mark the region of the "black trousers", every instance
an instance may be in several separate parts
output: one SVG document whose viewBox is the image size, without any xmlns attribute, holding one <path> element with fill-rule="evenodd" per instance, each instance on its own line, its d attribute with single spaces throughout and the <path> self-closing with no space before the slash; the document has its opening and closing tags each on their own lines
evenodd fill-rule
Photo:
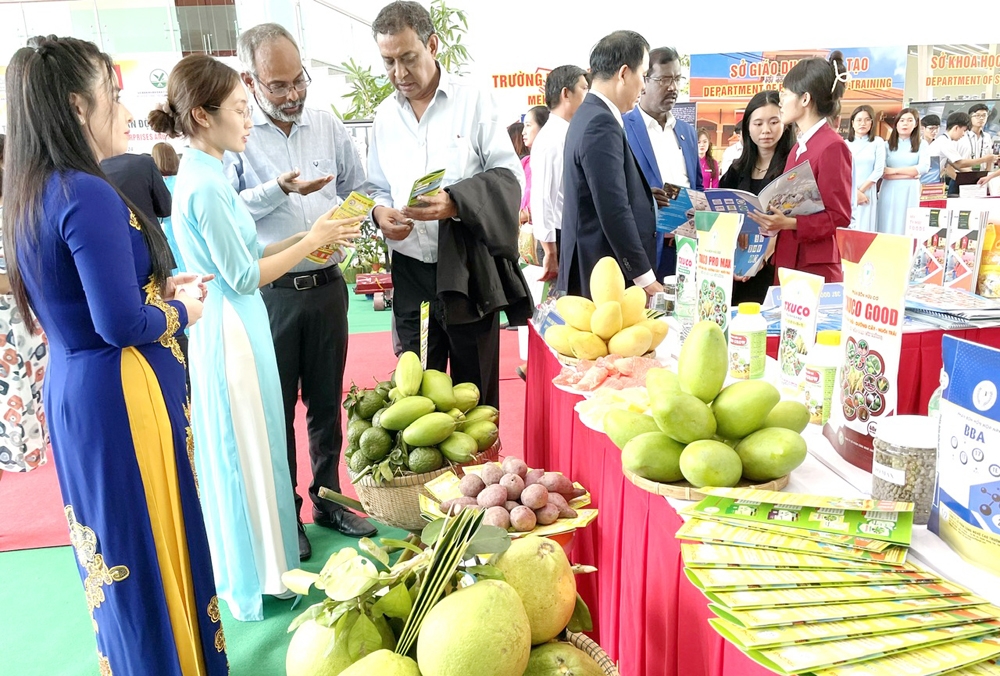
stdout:
<svg viewBox="0 0 1000 676">
<path fill-rule="evenodd" d="M 307 411 L 307 426 L 313 479 L 307 491 L 316 510 L 326 514 L 341 508 L 335 504 L 318 497 L 318 488 L 324 486 L 340 492 L 338 468 L 343 440 L 341 421 L 344 373 L 348 344 L 348 289 L 338 270 L 336 277 L 323 286 L 300 291 L 291 288 L 263 287 L 262 294 L 268 311 L 281 385 L 284 408 L 288 461 L 297 514 L 301 512 L 303 497 L 297 493 L 297 469 L 294 421 L 299 389 Z"/>
<path fill-rule="evenodd" d="M 428 264 L 395 252 L 392 259 L 393 309 L 397 333 L 404 351 L 412 351 L 420 355 L 420 307 L 422 302 L 430 300 L 430 316 L 428 340 L 427 368 L 446 371 L 450 362 L 450 374 L 454 383 L 471 382 L 476 384 L 481 394 L 480 403 L 499 408 L 499 328 L 498 313 L 493 313 L 476 322 L 466 324 L 446 325 L 444 318 L 444 308 L 436 293 L 437 264 Z"/>
</svg>

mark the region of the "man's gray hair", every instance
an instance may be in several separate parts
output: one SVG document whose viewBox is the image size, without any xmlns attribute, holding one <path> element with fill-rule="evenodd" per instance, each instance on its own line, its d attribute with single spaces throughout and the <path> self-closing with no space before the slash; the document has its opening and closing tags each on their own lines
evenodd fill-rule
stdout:
<svg viewBox="0 0 1000 676">
<path fill-rule="evenodd" d="M 249 72 L 255 74 L 257 73 L 256 55 L 260 47 L 281 38 L 288 39 L 298 50 L 298 45 L 290 32 L 278 23 L 264 23 L 255 26 L 243 32 L 238 39 L 237 50 L 237 55 L 240 61 Z"/>
</svg>

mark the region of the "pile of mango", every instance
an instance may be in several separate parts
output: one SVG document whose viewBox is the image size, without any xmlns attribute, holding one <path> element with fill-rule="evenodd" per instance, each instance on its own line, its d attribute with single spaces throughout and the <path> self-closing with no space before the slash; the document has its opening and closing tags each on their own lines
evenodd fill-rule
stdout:
<svg viewBox="0 0 1000 676">
<path fill-rule="evenodd" d="M 446 462 L 459 464 L 471 462 L 478 453 L 492 447 L 498 437 L 499 411 L 491 406 L 479 406 L 480 391 L 474 383 L 463 383 L 453 386 L 450 375 L 433 369 L 423 370 L 419 357 L 414 352 L 404 352 L 399 358 L 391 381 L 382 382 L 372 389 L 352 388 L 344 404 L 348 414 L 346 461 L 356 480 L 370 474 L 377 481 L 388 481 L 401 474 L 430 472 L 442 468 Z"/>
<path fill-rule="evenodd" d="M 603 419 L 604 431 L 622 452 L 622 467 L 646 479 L 667 483 L 685 480 L 694 486 L 733 487 L 743 478 L 753 483 L 763 483 L 788 474 L 806 459 L 806 441 L 799 434 L 809 423 L 809 410 L 797 401 L 780 401 L 780 394 L 774 386 L 762 380 L 741 381 L 723 388 L 728 368 L 728 348 L 724 333 L 714 321 L 701 321 L 693 327 L 680 352 L 677 373 L 663 369 L 650 369 L 646 380 L 653 416 L 612 408 Z"/>
<path fill-rule="evenodd" d="M 624 277 L 616 260 L 612 257 L 603 257 L 591 272 L 590 287 L 593 300 L 581 296 L 565 295 L 556 300 L 556 311 L 566 324 L 549 326 L 544 335 L 545 342 L 561 355 L 592 361 L 611 354 L 627 357 L 641 356 L 655 349 L 667 336 L 667 322 L 649 317 L 646 310 L 647 296 L 642 288 L 633 286 L 626 289 Z"/>
</svg>

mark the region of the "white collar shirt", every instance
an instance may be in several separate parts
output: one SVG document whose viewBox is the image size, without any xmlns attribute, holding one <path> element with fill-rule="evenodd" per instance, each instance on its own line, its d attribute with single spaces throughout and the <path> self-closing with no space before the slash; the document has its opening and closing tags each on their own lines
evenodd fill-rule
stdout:
<svg viewBox="0 0 1000 676">
<path fill-rule="evenodd" d="M 537 134 L 531 149 L 531 188 L 530 207 L 534 236 L 539 242 L 556 242 L 556 230 L 561 228 L 564 200 L 563 167 L 566 136 L 569 129 L 569 122 L 553 112 L 549 117 L 547 122 Z"/>
<path fill-rule="evenodd" d="M 621 112 L 615 104 L 605 95 L 595 89 L 591 89 L 590 92 L 591 93 L 604 102 L 611 111 L 622 128 L 624 128 L 624 121 Z"/>
<path fill-rule="evenodd" d="M 648 133 L 661 178 L 664 183 L 682 187 L 690 187 L 692 182 L 688 176 L 682 149 L 675 131 L 676 119 L 673 115 L 668 114 L 665 125 L 661 127 L 658 121 L 638 107 Z"/>
<path fill-rule="evenodd" d="M 244 151 L 239 153 L 226 152 L 223 159 L 224 170 L 256 221 L 259 242 L 265 246 L 309 230 L 317 218 L 339 204 L 353 191 L 362 189 L 365 182 L 364 168 L 356 147 L 344 124 L 329 111 L 304 108 L 299 122 L 293 124 L 290 134 L 286 135 L 257 106 L 253 115 L 253 127 Z M 299 168 L 301 180 L 310 180 L 333 174 L 334 180 L 322 189 L 306 196 L 293 193 L 286 195 L 277 184 L 277 176 Z M 292 268 L 291 272 L 303 272 L 333 265 L 340 259 L 338 255 L 321 265 L 304 260 Z"/>
<path fill-rule="evenodd" d="M 795 160 L 797 161 L 801 155 L 805 153 L 807 149 L 807 142 L 822 126 L 830 124 L 829 123 L 826 118 L 823 118 L 802 134 L 798 139 L 798 146 Z"/>
<path fill-rule="evenodd" d="M 992 153 L 992 139 L 989 133 L 983 131 L 979 136 L 970 129 L 961 137 L 957 143 L 958 149 L 964 159 L 976 159 Z"/>
<path fill-rule="evenodd" d="M 440 80 L 433 99 L 418 121 L 408 100 L 400 92 L 390 96 L 376 109 L 368 162 L 368 189 L 376 204 L 399 209 L 407 204 L 414 181 L 433 171 L 445 169 L 443 188 L 492 168 L 508 168 L 517 178 L 523 190 L 525 181 L 523 169 L 504 126 L 499 120 L 496 105 L 490 95 L 451 76 L 439 66 Z M 393 251 L 425 263 L 437 263 L 439 221 L 415 221 L 412 230 L 403 241 L 387 240 Z"/>
</svg>

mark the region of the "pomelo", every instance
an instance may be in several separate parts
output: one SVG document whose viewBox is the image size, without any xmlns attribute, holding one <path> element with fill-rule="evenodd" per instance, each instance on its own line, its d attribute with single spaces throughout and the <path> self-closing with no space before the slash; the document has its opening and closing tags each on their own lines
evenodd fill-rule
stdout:
<svg viewBox="0 0 1000 676">
<path fill-rule="evenodd" d="M 590 655 L 567 643 L 555 642 L 537 646 L 532 650 L 527 669 L 522 676 L 603 676 L 605 672 Z"/>
<path fill-rule="evenodd" d="M 577 591 L 575 577 L 565 552 L 560 545 L 551 540 L 535 536 L 528 536 L 511 541 L 510 547 L 494 565 L 503 573 L 506 580 L 517 592 L 521 599 L 531 627 L 531 643 L 538 644 L 549 641 L 561 632 L 569 622 L 575 609 Z"/>
<path fill-rule="evenodd" d="M 395 654 L 392 650 L 382 649 L 369 654 L 342 672 L 340 676 L 372 676 L 376 674 L 380 676 L 421 676 L 417 663 L 407 657 Z"/>
</svg>

